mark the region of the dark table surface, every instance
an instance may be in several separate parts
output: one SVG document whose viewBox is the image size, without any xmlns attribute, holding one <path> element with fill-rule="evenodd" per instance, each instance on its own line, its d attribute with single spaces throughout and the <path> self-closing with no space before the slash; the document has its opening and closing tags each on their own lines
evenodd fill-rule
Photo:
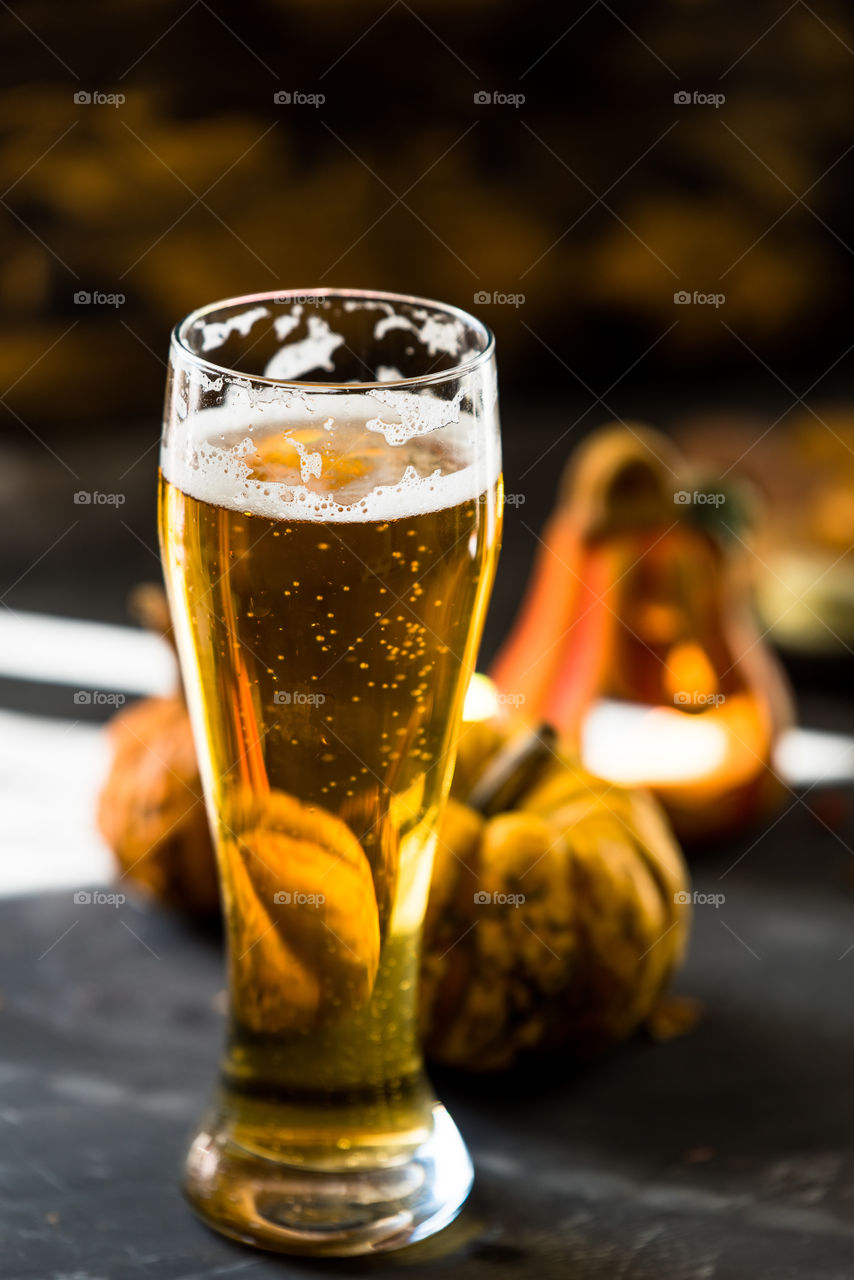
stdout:
<svg viewBox="0 0 854 1280">
<path fill-rule="evenodd" d="M 695 862 L 696 889 L 726 895 L 721 906 L 698 905 L 691 955 L 678 987 L 704 1001 L 705 1015 L 692 1035 L 663 1045 L 639 1039 L 582 1071 L 478 1081 L 442 1074 L 435 1079 L 472 1150 L 477 1172 L 474 1196 L 458 1222 L 440 1237 L 385 1259 L 309 1262 L 257 1254 L 219 1238 L 197 1222 L 178 1192 L 178 1173 L 185 1144 L 213 1077 L 223 1028 L 221 956 L 216 942 L 158 909 L 133 901 L 117 907 L 75 904 L 70 893 L 6 901 L 0 908 L 3 1237 L 4 1280 L 186 1280 L 225 1276 L 278 1277 L 453 1274 L 474 1280 L 523 1276 L 593 1280 L 733 1280 L 754 1277 L 842 1280 L 854 1276 L 854 1125 L 852 979 L 854 968 L 854 897 L 850 821 L 833 834 L 796 798 L 775 829 Z"/>
<path fill-rule="evenodd" d="M 222 960 L 217 944 L 165 913 L 132 900 L 119 908 L 74 903 L 72 892 L 0 902 L 0 1218 L 0 1280 L 191 1280 L 212 1277 L 402 1276 L 556 1280 L 850 1280 L 854 1275 L 854 999 L 854 819 L 842 801 L 812 794 L 790 799 L 780 822 L 693 862 L 697 890 L 726 896 L 721 906 L 697 905 L 692 946 L 678 989 L 703 1000 L 705 1015 L 693 1034 L 666 1045 L 637 1040 L 583 1071 L 532 1074 L 488 1082 L 436 1074 L 436 1084 L 469 1142 L 478 1172 L 472 1198 L 458 1222 L 434 1240 L 387 1259 L 312 1263 L 257 1254 L 219 1238 L 197 1222 L 177 1190 L 182 1155 L 215 1074 L 222 1033 Z M 88 446 L 78 469 L 83 487 L 128 490 L 123 509 L 72 508 L 67 477 L 52 497 L 53 463 L 36 450 L 21 463 L 15 539 L 0 549 L 7 601 L 12 607 L 121 621 L 129 585 L 158 575 L 153 531 L 153 426 L 111 437 L 109 450 Z M 532 412 L 506 405 L 507 474 L 527 501 L 508 510 L 505 547 L 483 652 L 493 653 L 516 608 L 568 447 L 581 430 L 568 403 Z M 797 664 L 802 724 L 849 732 L 854 721 L 850 661 Z M 50 686 L 4 681 L 1 704 L 39 716 L 84 717 Z M 634 416 L 645 407 L 635 396 L 614 408 Z"/>
</svg>

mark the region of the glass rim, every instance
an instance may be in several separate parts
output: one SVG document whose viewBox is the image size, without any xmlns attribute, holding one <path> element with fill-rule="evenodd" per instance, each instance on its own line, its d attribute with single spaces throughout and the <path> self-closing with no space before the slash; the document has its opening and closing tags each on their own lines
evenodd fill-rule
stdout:
<svg viewBox="0 0 854 1280">
<path fill-rule="evenodd" d="M 180 358 L 216 377 L 225 376 L 233 380 L 294 391 L 309 390 L 313 393 L 342 394 L 382 389 L 399 389 L 433 385 L 459 378 L 479 368 L 493 357 L 496 343 L 494 334 L 486 324 L 461 308 L 419 296 L 379 290 L 322 287 L 314 289 L 291 289 L 267 291 L 225 298 L 196 309 L 175 325 L 170 336 L 170 346 L 179 352 Z M 447 369 L 404 378 L 398 378 L 382 381 L 355 381 L 341 382 L 279 379 L 242 372 L 200 356 L 189 347 L 186 336 L 190 326 L 228 307 L 307 298 L 322 297 L 410 304 L 431 308 L 456 318 L 483 337 L 484 346 L 482 350 Z"/>
</svg>

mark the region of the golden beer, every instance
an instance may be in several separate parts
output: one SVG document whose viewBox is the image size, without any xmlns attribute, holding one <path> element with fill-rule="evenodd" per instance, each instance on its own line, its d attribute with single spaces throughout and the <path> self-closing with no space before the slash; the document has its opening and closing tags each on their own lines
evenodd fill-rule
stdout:
<svg viewBox="0 0 854 1280">
<path fill-rule="evenodd" d="M 204 733 L 206 789 L 213 814 L 228 925 L 232 1017 L 221 1101 L 238 1145 L 314 1168 L 382 1162 L 424 1140 L 432 1101 L 423 1084 L 416 1021 L 418 950 L 439 808 L 449 783 L 463 697 L 472 670 L 499 542 L 499 484 L 442 506 L 442 449 L 416 442 L 392 462 L 363 430 L 351 429 L 346 449 L 332 460 L 336 520 L 278 517 L 216 505 L 161 479 L 161 526 L 164 564 L 197 732 Z M 290 440 L 272 428 L 243 459 L 256 484 L 271 484 L 271 493 L 300 488 L 301 476 Z M 402 514 L 370 519 L 370 493 L 391 487 L 407 466 L 437 477 L 434 495 L 422 487 L 397 498 Z"/>
</svg>

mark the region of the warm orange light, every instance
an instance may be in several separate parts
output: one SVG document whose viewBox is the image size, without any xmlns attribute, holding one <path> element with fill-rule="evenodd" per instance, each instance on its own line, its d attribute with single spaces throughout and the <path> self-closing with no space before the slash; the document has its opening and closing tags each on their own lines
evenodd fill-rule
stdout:
<svg viewBox="0 0 854 1280">
<path fill-rule="evenodd" d="M 687 641 L 673 646 L 665 656 L 662 674 L 662 681 L 665 689 L 676 706 L 704 709 L 713 704 L 719 689 L 718 678 L 706 652 L 699 642 Z"/>
</svg>

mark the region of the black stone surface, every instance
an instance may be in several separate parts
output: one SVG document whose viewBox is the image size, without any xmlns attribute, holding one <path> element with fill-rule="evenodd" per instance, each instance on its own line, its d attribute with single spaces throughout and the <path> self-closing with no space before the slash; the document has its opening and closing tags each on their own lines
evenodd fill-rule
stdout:
<svg viewBox="0 0 854 1280">
<path fill-rule="evenodd" d="M 471 1147 L 477 1171 L 474 1197 L 458 1222 L 435 1240 L 383 1259 L 313 1262 L 262 1255 L 220 1239 L 198 1223 L 177 1190 L 182 1153 L 215 1072 L 222 1030 L 222 965 L 217 943 L 155 908 L 131 901 L 119 907 L 74 903 L 71 893 L 8 901 L 0 906 L 2 1198 L 3 1280 L 194 1280 L 245 1275 L 260 1280 L 376 1274 L 424 1278 L 591 1280 L 845 1280 L 854 1275 L 854 999 L 854 893 L 851 821 L 831 832 L 794 798 L 790 809 L 771 830 L 694 862 L 697 891 L 726 894 L 722 905 L 697 904 L 691 956 L 678 987 L 705 1002 L 705 1016 L 692 1035 L 664 1045 L 637 1039 L 584 1071 L 537 1073 L 484 1082 L 443 1074 L 435 1080 Z"/>
<path fill-rule="evenodd" d="M 821 798 L 823 825 L 797 799 L 775 826 L 694 860 L 695 889 L 727 896 L 719 907 L 697 904 L 692 947 L 678 988 L 703 1000 L 706 1015 L 692 1036 L 661 1046 L 639 1039 L 585 1070 L 534 1074 L 487 1082 L 436 1073 L 436 1083 L 470 1145 L 476 1165 L 475 1191 L 460 1220 L 438 1238 L 397 1255 L 365 1261 L 311 1262 L 260 1255 L 219 1238 L 197 1222 L 177 1190 L 181 1159 L 215 1073 L 222 1031 L 222 960 L 217 945 L 161 911 L 131 902 L 118 908 L 74 903 L 72 893 L 0 902 L 0 1280 L 191 1280 L 385 1276 L 503 1280 L 853 1280 L 854 1264 L 854 821 L 842 798 Z M 156 424 L 110 438 L 108 450 L 86 444 L 85 486 L 128 491 L 122 511 L 72 507 L 66 479 L 48 487 L 50 458 L 20 482 L 20 506 L 9 514 L 17 535 L 0 546 L 1 575 L 12 606 L 122 622 L 126 592 L 136 580 L 157 577 L 152 494 Z M 515 612 L 569 444 L 607 414 L 598 410 L 574 426 L 584 408 L 566 396 L 559 406 L 504 403 L 508 488 L 525 494 L 525 503 L 508 508 L 504 549 L 482 656 L 489 660 Z M 852 732 L 851 664 L 847 661 L 795 663 L 804 725 Z M 0 705 L 37 715 L 77 717 L 64 690 L 3 680 Z M 625 402 L 609 397 L 613 410 L 633 419 L 648 409 L 626 382 Z M 73 515 L 80 523 L 46 556 L 42 551 L 66 529 Z M 663 420 L 655 396 L 650 418 Z"/>
</svg>

